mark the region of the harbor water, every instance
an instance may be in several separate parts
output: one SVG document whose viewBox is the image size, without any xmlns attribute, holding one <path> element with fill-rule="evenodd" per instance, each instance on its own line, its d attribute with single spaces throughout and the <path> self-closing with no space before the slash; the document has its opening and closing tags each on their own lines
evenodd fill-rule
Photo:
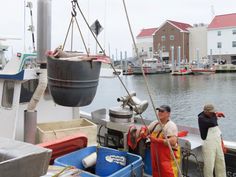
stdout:
<svg viewBox="0 0 236 177">
<path fill-rule="evenodd" d="M 235 120 L 236 112 L 236 73 L 225 73 L 223 74 L 197 75 L 173 76 L 170 74 L 165 74 L 147 75 L 147 80 L 151 93 L 152 98 L 156 107 L 165 104 L 171 105 L 172 110 L 171 117 L 173 121 L 180 125 L 195 127 L 198 127 L 197 115 L 203 110 L 204 104 L 209 103 L 214 104 L 217 110 L 225 113 L 225 118 L 220 119 L 218 122 L 223 134 L 223 138 L 226 140 L 236 141 L 235 129 L 236 127 L 236 118 Z M 100 78 L 97 93 L 92 103 L 88 106 L 82 108 L 82 110 L 89 111 L 93 111 L 100 108 L 106 108 L 107 110 L 112 107 L 117 106 L 121 104 L 116 101 L 118 97 L 127 95 L 125 90 L 120 82 L 117 78 Z M 154 111 L 151 104 L 143 76 L 134 75 L 130 76 L 120 76 L 129 91 L 135 91 L 139 99 L 149 101 L 149 105 L 146 111 L 142 115 L 147 119 L 155 120 L 156 119 Z"/>
</svg>

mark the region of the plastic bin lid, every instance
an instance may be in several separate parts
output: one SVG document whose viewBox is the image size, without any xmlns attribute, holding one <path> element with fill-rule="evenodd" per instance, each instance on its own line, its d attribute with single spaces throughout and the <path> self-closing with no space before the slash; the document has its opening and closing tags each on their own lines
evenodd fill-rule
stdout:
<svg viewBox="0 0 236 177">
<path fill-rule="evenodd" d="M 52 149 L 52 155 L 51 159 L 50 164 L 53 164 L 55 158 L 59 157 L 74 151 L 81 149 L 88 146 L 87 145 L 88 140 L 87 136 L 81 133 L 79 133 L 59 139 L 39 144 L 37 145 L 46 148 Z"/>
</svg>

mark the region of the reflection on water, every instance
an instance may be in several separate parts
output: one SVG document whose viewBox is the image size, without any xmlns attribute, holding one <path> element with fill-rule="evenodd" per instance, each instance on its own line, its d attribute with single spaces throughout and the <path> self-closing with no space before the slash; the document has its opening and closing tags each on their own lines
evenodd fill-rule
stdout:
<svg viewBox="0 0 236 177">
<path fill-rule="evenodd" d="M 224 139 L 236 141 L 236 137 L 233 133 L 236 126 L 235 117 L 236 113 L 236 109 L 235 105 L 236 101 L 236 73 L 230 73 L 228 74 L 221 74 L 201 75 L 193 76 L 195 75 L 181 76 L 173 76 L 169 74 L 149 75 L 147 77 L 150 89 L 151 89 L 151 95 L 155 105 L 156 106 L 163 104 L 167 104 L 171 106 L 172 110 L 172 119 L 178 124 L 196 127 L 198 126 L 197 121 L 197 116 L 202 110 L 205 103 L 211 103 L 215 105 L 216 109 L 225 113 L 226 117 L 225 119 L 219 120 L 219 124 L 222 130 Z M 113 79 L 107 79 L 100 79 L 97 93 L 94 100 L 91 105 L 83 108 L 82 110 L 91 111 L 101 108 L 107 108 L 107 110 L 111 107 L 119 105 L 116 100 L 118 97 L 126 95 L 125 89 L 122 86 L 117 78 Z M 139 98 L 150 102 L 149 96 L 145 84 L 145 82 L 142 76 L 122 76 L 122 79 L 129 91 L 135 90 Z M 155 114 L 150 103 L 148 109 L 142 115 L 148 119 L 155 119 Z"/>
</svg>

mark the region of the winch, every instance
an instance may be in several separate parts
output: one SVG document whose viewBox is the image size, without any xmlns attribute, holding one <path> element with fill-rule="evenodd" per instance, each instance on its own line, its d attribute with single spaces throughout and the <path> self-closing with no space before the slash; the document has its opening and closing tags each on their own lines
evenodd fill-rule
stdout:
<svg viewBox="0 0 236 177">
<path fill-rule="evenodd" d="M 131 92 L 128 96 L 124 96 L 117 99 L 117 101 L 122 103 L 121 106 L 114 107 L 109 109 L 109 120 L 106 124 L 107 129 L 107 133 L 105 135 L 105 142 L 106 146 L 109 146 L 115 148 L 124 148 L 126 140 L 126 135 L 128 132 L 129 128 L 132 123 L 134 123 L 134 116 L 142 113 L 146 110 L 148 106 L 148 102 L 146 100 L 142 101 L 138 98 L 137 99 L 136 94 L 135 92 Z"/>
<path fill-rule="evenodd" d="M 110 108 L 109 111 L 109 117 L 111 122 L 124 123 L 133 122 L 134 118 L 133 120 L 133 111 L 129 109 L 131 108 L 125 107 L 126 108 L 119 107 L 112 107 L 114 108 Z"/>
<path fill-rule="evenodd" d="M 127 149 L 127 145 L 127 141 L 126 137 L 129 130 L 130 125 L 135 124 L 141 124 L 142 121 L 135 117 L 139 114 L 142 114 L 147 108 L 149 103 L 145 100 L 141 101 L 140 99 L 136 97 L 136 93 L 134 92 L 130 92 L 129 96 L 125 96 L 117 98 L 117 101 L 122 103 L 121 106 L 113 107 L 109 109 L 109 115 L 107 115 L 107 113 L 106 109 L 100 109 L 92 112 L 91 114 L 93 122 L 99 125 L 100 125 L 98 133 L 99 141 L 101 145 L 101 138 L 104 138 L 104 145 L 108 147 L 118 148 L 122 148 Z M 107 129 L 102 129 L 102 127 L 104 127 Z"/>
<path fill-rule="evenodd" d="M 109 109 L 109 113 L 110 121 L 113 122 L 122 123 L 126 123 L 133 122 L 133 113 L 140 114 L 144 112 L 148 106 L 148 102 L 146 100 L 142 101 L 138 98 L 137 99 L 136 94 L 135 92 L 131 92 L 129 95 L 118 98 L 117 99 L 118 102 L 122 102 L 122 105 L 119 107 L 114 107 Z"/>
</svg>

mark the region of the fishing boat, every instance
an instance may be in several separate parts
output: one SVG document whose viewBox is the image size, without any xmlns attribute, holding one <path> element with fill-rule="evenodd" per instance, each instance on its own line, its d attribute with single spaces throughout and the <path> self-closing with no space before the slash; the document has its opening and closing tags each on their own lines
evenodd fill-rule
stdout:
<svg viewBox="0 0 236 177">
<path fill-rule="evenodd" d="M 213 74 L 217 71 L 216 70 L 212 68 L 208 69 L 202 68 L 192 68 L 191 70 L 193 74 Z"/>
<path fill-rule="evenodd" d="M 37 27 L 45 30 L 38 30 L 38 49 L 37 53 L 20 53 L 14 58 L 9 61 L 0 73 L 0 101 L 1 105 L 0 110 L 1 117 L 0 130 L 0 136 L 5 138 L 0 140 L 0 160 L 1 177 L 12 177 L 19 176 L 30 177 L 46 175 L 49 162 L 51 153 L 48 149 L 40 148 L 45 147 L 53 149 L 53 157 L 58 157 L 55 151 L 59 147 L 69 153 L 68 144 L 73 145 L 77 144 L 76 148 L 72 147 L 72 154 L 67 154 L 67 164 L 63 160 L 64 165 L 71 164 L 78 162 L 77 155 L 85 154 L 90 155 L 88 152 L 93 153 L 96 149 L 93 145 L 101 144 L 104 148 L 123 149 L 128 151 L 127 134 L 131 125 L 139 127 L 145 123 L 146 125 L 151 122 L 136 116 L 142 114 L 148 108 L 148 102 L 137 97 L 135 92 L 131 92 L 127 95 L 115 98 L 118 102 L 117 107 L 112 107 L 108 110 L 104 109 L 97 109 L 90 113 L 82 112 L 79 107 L 88 106 L 93 100 L 96 94 L 96 90 L 99 83 L 99 77 L 102 60 L 107 56 L 80 56 L 68 57 L 55 55 L 55 52 L 49 52 L 46 57 L 44 52 L 50 49 L 48 42 L 41 39 L 48 39 L 44 36 L 50 36 L 50 25 L 48 25 L 50 8 L 50 0 L 45 4 L 45 0 L 38 0 L 39 21 L 43 22 Z M 192 174 L 197 177 L 201 175 L 202 159 L 198 158 L 201 153 L 202 142 L 199 135 L 198 129 L 189 127 L 179 126 L 179 130 L 189 131 L 188 134 L 179 138 L 179 142 L 183 150 L 183 174 L 187 176 Z M 118 177 L 122 176 L 143 176 L 143 168 L 148 167 L 148 162 L 142 165 L 142 160 L 140 156 L 128 152 L 128 164 L 111 175 Z M 225 145 L 229 150 L 226 156 L 227 173 L 231 175 L 235 175 L 235 168 L 232 163 L 236 153 L 236 143 L 225 141 Z M 89 176 L 97 176 L 82 169 L 77 169 L 73 168 L 73 174 Z M 84 134 L 71 138 L 66 137 L 82 131 L 83 128 Z M 56 170 L 58 176 L 67 169 L 62 167 L 60 170 Z M 62 159 L 57 159 L 56 163 L 62 166 Z M 151 175 L 146 170 L 144 176 Z M 41 143 L 37 146 L 31 144 Z M 53 148 L 55 144 L 61 145 Z M 24 155 L 20 152 L 24 149 Z M 66 155 L 60 152 L 59 155 Z M 79 151 L 74 150 L 79 147 Z"/>
<path fill-rule="evenodd" d="M 192 69 L 193 74 L 197 75 L 198 74 L 214 74 L 216 71 L 215 63 L 213 64 L 212 60 L 208 58 L 204 59 L 203 59 L 192 62 L 191 67 L 191 71 Z"/>
<path fill-rule="evenodd" d="M 135 75 L 142 74 L 142 68 L 143 68 L 144 73 L 147 74 L 157 74 L 166 73 L 170 73 L 170 69 L 169 65 L 166 64 L 161 62 L 156 58 L 146 58 L 148 59 L 143 59 L 142 62 L 142 67 L 141 66 L 132 66 L 131 69 L 133 74 Z"/>
<path fill-rule="evenodd" d="M 171 74 L 175 76 L 178 75 L 189 75 L 193 74 L 192 70 L 190 69 L 185 68 L 183 69 L 177 70 L 173 70 Z"/>
</svg>

